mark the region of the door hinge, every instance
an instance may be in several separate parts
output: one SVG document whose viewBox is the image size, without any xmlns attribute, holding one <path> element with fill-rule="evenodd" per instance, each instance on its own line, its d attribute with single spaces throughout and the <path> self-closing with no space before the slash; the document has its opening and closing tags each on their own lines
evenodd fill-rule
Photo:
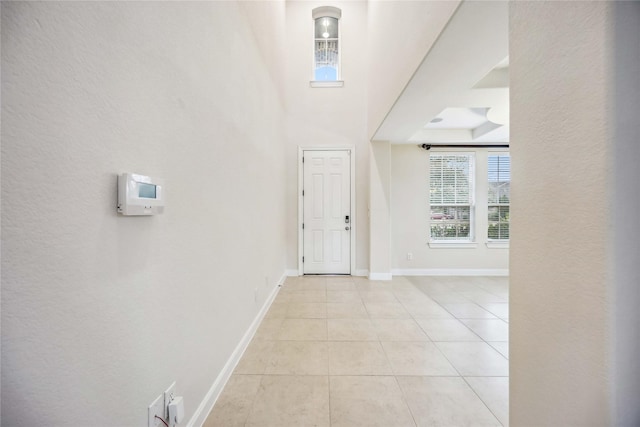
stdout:
<svg viewBox="0 0 640 427">
<path fill-rule="evenodd" d="M 304 263 L 304 255 L 302 258 L 302 262 Z"/>
<path fill-rule="evenodd" d="M 304 157 L 302 157 L 302 163 L 304 163 Z"/>
<path fill-rule="evenodd" d="M 302 223 L 302 229 L 304 229 L 304 223 Z"/>
<path fill-rule="evenodd" d="M 302 195 L 304 198 L 304 190 L 302 190 Z"/>
</svg>

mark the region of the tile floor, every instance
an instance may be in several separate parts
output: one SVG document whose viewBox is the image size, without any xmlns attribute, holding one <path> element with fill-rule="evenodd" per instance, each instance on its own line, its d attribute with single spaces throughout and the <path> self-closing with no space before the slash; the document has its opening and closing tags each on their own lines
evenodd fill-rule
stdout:
<svg viewBox="0 0 640 427">
<path fill-rule="evenodd" d="M 390 282 L 379 282 L 357 277 L 308 276 L 287 279 L 205 423 L 205 427 L 222 426 L 491 426 L 508 425 L 508 279 L 500 277 L 396 277 Z"/>
</svg>

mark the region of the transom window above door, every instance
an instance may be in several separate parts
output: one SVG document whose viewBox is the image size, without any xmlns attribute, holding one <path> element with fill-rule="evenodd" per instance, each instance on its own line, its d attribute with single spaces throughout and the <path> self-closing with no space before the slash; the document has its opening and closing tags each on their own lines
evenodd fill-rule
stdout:
<svg viewBox="0 0 640 427">
<path fill-rule="evenodd" d="M 329 6 L 324 6 L 313 9 L 312 15 L 314 20 L 314 55 L 312 87 L 342 87 L 340 62 L 341 56 L 340 33 L 340 26 L 341 10 L 337 8 Z"/>
</svg>

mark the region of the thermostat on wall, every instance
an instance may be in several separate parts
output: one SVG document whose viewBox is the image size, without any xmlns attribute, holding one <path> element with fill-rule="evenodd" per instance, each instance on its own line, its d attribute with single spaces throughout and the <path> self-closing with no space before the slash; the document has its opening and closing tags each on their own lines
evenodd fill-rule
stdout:
<svg viewBox="0 0 640 427">
<path fill-rule="evenodd" d="M 125 216 L 138 215 L 154 215 L 163 213 L 165 204 L 164 184 L 162 179 L 131 173 L 125 173 L 118 176 L 118 203 L 117 208 L 118 212 Z"/>
</svg>

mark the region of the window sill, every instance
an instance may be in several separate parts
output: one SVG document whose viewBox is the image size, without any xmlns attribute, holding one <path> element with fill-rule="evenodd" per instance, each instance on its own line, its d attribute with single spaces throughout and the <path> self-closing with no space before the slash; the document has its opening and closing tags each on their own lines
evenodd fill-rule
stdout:
<svg viewBox="0 0 640 427">
<path fill-rule="evenodd" d="M 479 245 L 475 242 L 455 242 L 437 241 L 433 241 L 428 243 L 430 248 L 439 249 L 474 249 Z"/>
<path fill-rule="evenodd" d="M 509 241 L 487 241 L 486 244 L 487 248 L 492 249 L 509 249 Z"/>
<path fill-rule="evenodd" d="M 330 88 L 343 87 L 344 85 L 344 81 L 340 80 L 336 81 L 310 81 L 310 87 L 315 88 Z"/>
</svg>

